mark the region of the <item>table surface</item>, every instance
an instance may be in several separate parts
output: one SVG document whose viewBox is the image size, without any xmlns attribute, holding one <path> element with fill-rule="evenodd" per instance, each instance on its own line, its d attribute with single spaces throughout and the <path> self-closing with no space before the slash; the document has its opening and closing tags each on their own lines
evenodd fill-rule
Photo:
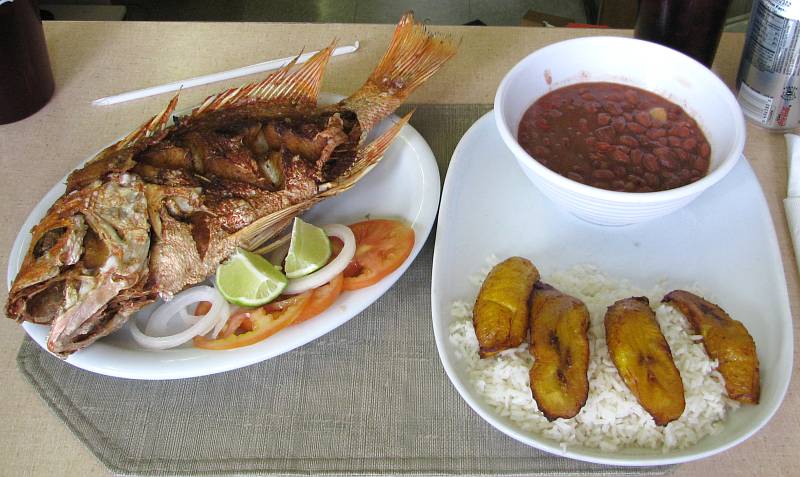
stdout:
<svg viewBox="0 0 800 477">
<path fill-rule="evenodd" d="M 359 87 L 379 59 L 393 30 L 389 25 L 220 23 L 54 22 L 46 22 L 45 29 L 57 90 L 49 105 L 33 116 L 15 124 L 0 126 L 0 168 L 2 177 L 0 221 L 7 225 L 0 230 L 0 270 L 6 270 L 9 248 L 28 213 L 43 195 L 80 161 L 159 111 L 169 97 L 164 95 L 112 106 L 94 107 L 89 103 L 98 97 L 224 70 L 325 46 L 334 37 L 344 45 L 360 39 L 361 49 L 355 54 L 332 59 L 322 90 L 346 95 Z M 47 407 L 16 369 L 15 356 L 25 332 L 11 320 L 0 320 L 0 420 L 5 430 L 0 436 L 0 457 L 5 475 L 108 475 L 108 471 Z M 553 29 L 513 27 L 434 27 L 463 39 L 457 56 L 446 67 L 408 100 L 414 103 L 492 103 L 495 91 L 504 73 L 527 54 L 547 44 L 574 37 L 601 34 L 628 36 L 630 31 Z M 769 424 L 751 439 L 720 455 L 678 467 L 674 476 L 726 475 L 730 477 L 758 475 L 782 476 L 796 473 L 797 450 L 800 446 L 800 400 L 796 345 L 793 380 L 784 403 Z M 782 252 L 792 308 L 798 309 L 798 275 L 782 205 L 787 174 L 784 138 L 748 124 L 745 154 L 755 170 L 768 201 Z M 741 34 L 724 34 L 713 69 L 729 86 L 733 84 L 744 39 Z M 183 91 L 180 106 L 189 106 L 225 87 L 240 85 L 243 79 Z M 5 303 L 7 291 L 3 287 L 0 302 Z"/>
</svg>

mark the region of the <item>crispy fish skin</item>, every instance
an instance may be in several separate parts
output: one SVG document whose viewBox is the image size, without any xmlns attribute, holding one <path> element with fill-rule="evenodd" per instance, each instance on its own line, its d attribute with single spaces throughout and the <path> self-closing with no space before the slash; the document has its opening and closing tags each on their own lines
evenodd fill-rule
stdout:
<svg viewBox="0 0 800 477">
<path fill-rule="evenodd" d="M 548 420 L 573 418 L 587 402 L 589 388 L 588 373 L 590 351 L 589 347 L 588 330 L 590 318 L 588 310 L 581 300 L 563 293 L 549 285 L 538 282 L 534 288 L 530 316 L 530 346 L 529 351 L 535 360 L 530 372 L 530 384 L 533 395 L 539 408 Z"/>
<path fill-rule="evenodd" d="M 668 344 L 661 331 L 646 297 L 632 297 L 615 302 L 612 306 L 608 307 L 604 322 L 609 353 L 622 379 L 641 405 L 654 418 L 656 425 L 665 425 L 681 417 L 685 407 L 684 388 L 680 374 L 675 364 Z"/>
<path fill-rule="evenodd" d="M 473 311 L 473 324 L 480 347 L 479 353 L 482 358 L 490 357 L 497 353 L 520 345 L 526 337 L 528 324 L 529 300 L 534 283 L 539 279 L 539 272 L 529 260 L 521 257 L 511 257 L 495 266 L 487 276 L 479 292 Z"/>
<path fill-rule="evenodd" d="M 676 290 L 667 294 L 662 301 L 675 307 L 687 318 L 695 333 L 702 335 L 704 346 L 710 358 L 718 361 L 718 368 L 725 380 L 726 391 L 731 398 L 743 403 L 758 404 L 760 396 L 759 362 L 754 341 L 743 324 L 731 318 L 721 307 L 687 291 Z"/>
</svg>

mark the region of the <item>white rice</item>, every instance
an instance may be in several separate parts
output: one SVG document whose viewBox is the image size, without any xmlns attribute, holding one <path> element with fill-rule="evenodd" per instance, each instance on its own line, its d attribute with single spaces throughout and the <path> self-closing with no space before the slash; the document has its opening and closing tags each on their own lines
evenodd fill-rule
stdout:
<svg viewBox="0 0 800 477">
<path fill-rule="evenodd" d="M 715 361 L 709 359 L 698 336 L 693 336 L 683 315 L 660 301 L 668 290 L 658 288 L 647 291 L 636 288 L 626 281 L 612 280 L 593 267 L 584 265 L 543 277 L 543 281 L 584 301 L 590 313 L 590 360 L 588 372 L 590 387 L 586 404 L 574 418 L 548 421 L 538 409 L 529 386 L 529 370 L 534 362 L 526 343 L 515 349 L 507 350 L 491 358 L 479 359 L 478 344 L 472 323 L 472 307 L 481 282 L 497 259 L 490 256 L 490 264 L 479 277 L 473 277 L 474 293 L 468 300 L 453 302 L 449 338 L 460 364 L 466 369 L 470 383 L 476 391 L 497 414 L 511 420 L 523 431 L 544 436 L 560 442 L 563 449 L 572 443 L 612 451 L 628 446 L 664 450 L 690 446 L 706 435 L 720 432 L 726 413 L 738 407 L 738 403 L 728 398 Z M 638 403 L 621 379 L 607 351 L 603 321 L 607 307 L 617 300 L 634 296 L 648 297 L 670 348 L 684 384 L 686 407 L 681 417 L 665 426 L 657 426 L 652 418 Z"/>
</svg>

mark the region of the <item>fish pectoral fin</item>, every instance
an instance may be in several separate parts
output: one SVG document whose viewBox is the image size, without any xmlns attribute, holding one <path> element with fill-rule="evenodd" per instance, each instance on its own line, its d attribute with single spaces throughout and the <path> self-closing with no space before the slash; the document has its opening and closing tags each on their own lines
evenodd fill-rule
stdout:
<svg viewBox="0 0 800 477">
<path fill-rule="evenodd" d="M 191 228 L 191 232 L 195 245 L 196 249 L 201 260 L 204 260 L 206 254 L 211 240 L 211 230 L 209 227 L 208 222 L 212 215 L 206 212 L 197 212 L 190 215 Z"/>
</svg>

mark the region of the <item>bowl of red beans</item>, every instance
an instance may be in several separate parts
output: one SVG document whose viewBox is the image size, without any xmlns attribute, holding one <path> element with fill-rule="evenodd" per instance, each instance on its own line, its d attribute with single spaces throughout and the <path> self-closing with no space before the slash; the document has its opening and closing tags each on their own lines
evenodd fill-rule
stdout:
<svg viewBox="0 0 800 477">
<path fill-rule="evenodd" d="M 642 222 L 671 213 L 686 205 L 729 173 L 741 156 L 745 140 L 745 125 L 741 110 L 733 94 L 714 73 L 688 56 L 654 43 L 619 37 L 588 37 L 563 41 L 538 50 L 524 58 L 502 80 L 495 97 L 494 114 L 499 133 L 525 174 L 544 195 L 581 219 L 600 225 L 624 225 Z"/>
</svg>

